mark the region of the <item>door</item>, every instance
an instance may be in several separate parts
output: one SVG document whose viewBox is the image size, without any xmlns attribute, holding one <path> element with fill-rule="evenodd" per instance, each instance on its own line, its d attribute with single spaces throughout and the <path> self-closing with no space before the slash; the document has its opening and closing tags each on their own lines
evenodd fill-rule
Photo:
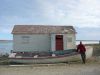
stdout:
<svg viewBox="0 0 100 75">
<path fill-rule="evenodd" d="M 63 35 L 56 35 L 56 49 L 57 51 L 62 50 L 63 50 Z"/>
</svg>

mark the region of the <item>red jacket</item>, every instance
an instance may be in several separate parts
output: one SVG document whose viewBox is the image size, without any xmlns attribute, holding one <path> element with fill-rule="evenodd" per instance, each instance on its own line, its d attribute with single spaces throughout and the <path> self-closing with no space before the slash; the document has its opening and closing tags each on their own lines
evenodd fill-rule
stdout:
<svg viewBox="0 0 100 75">
<path fill-rule="evenodd" d="M 85 46 L 83 44 L 79 44 L 77 47 L 77 51 L 79 51 L 81 53 L 85 52 L 86 50 Z"/>
</svg>

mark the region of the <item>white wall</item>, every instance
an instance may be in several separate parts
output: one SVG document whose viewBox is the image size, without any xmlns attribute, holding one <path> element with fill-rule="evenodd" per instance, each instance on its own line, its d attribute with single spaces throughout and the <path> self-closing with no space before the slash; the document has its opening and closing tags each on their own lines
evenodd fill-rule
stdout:
<svg viewBox="0 0 100 75">
<path fill-rule="evenodd" d="M 85 46 L 86 50 L 86 59 L 91 58 L 93 53 L 93 47 L 91 46 Z"/>
<path fill-rule="evenodd" d="M 54 51 L 56 50 L 55 45 L 56 47 L 55 43 L 56 39 L 55 41 L 55 34 L 51 34 L 51 50 Z"/>
<path fill-rule="evenodd" d="M 67 48 L 65 46 L 65 49 L 74 49 L 76 48 L 76 38 L 75 34 L 67 34 L 64 36 L 68 39 L 66 39 L 67 43 L 66 46 L 67 44 Z M 71 40 L 72 38 L 72 42 Z"/>
<path fill-rule="evenodd" d="M 63 40 L 64 50 L 67 50 L 67 34 L 64 34 L 63 36 Z"/>
<path fill-rule="evenodd" d="M 14 47 L 13 45 L 14 49 L 13 47 L 14 51 L 46 51 L 51 49 L 51 40 L 50 42 L 51 38 L 50 40 L 50 35 L 44 34 L 36 34 L 32 35 L 15 35 L 13 36 L 14 40 Z M 29 39 L 29 43 L 23 43 L 22 36 L 29 36 L 30 38 Z"/>
</svg>

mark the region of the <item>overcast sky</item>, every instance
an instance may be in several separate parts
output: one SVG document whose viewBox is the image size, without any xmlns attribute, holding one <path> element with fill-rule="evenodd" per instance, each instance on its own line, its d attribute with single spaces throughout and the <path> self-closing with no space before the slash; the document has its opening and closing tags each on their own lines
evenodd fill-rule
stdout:
<svg viewBox="0 0 100 75">
<path fill-rule="evenodd" d="M 81 39 L 84 40 L 100 40 L 100 0 L 0 0 L 0 39 L 12 39 L 12 37 L 11 33 L 12 29 L 15 24 L 37 24 L 44 25 L 42 24 L 49 25 L 73 25 L 75 28 L 77 32 L 76 38 L 79 40 Z"/>
</svg>

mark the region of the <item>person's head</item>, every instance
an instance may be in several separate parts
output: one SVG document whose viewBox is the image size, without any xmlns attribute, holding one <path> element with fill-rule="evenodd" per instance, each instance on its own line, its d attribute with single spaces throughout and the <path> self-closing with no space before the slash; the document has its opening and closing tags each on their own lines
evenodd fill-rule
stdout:
<svg viewBox="0 0 100 75">
<path fill-rule="evenodd" d="M 80 41 L 80 44 L 82 44 L 82 41 Z"/>
</svg>

